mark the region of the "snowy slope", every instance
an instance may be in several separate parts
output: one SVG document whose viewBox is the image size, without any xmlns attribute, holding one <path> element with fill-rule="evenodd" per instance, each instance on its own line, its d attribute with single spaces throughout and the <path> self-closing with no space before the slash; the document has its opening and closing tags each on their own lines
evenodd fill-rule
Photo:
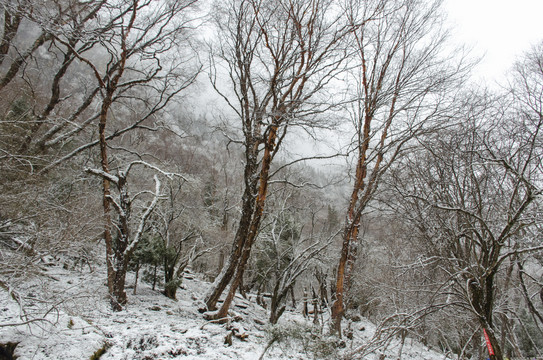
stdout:
<svg viewBox="0 0 543 360">
<path fill-rule="evenodd" d="M 125 311 L 115 313 L 110 310 L 106 295 L 105 274 L 100 270 L 79 272 L 66 270 L 58 266 L 45 267 L 42 275 L 28 282 L 12 294 L 0 289 L 0 343 L 18 343 L 14 354 L 20 359 L 88 359 L 103 352 L 102 359 L 259 359 L 272 338 L 278 339 L 266 351 L 264 359 L 282 359 L 345 358 L 351 354 L 352 358 L 375 359 L 397 359 L 400 347 L 397 339 L 392 340 L 386 348 L 375 349 L 370 345 L 376 326 L 365 320 L 350 324 L 353 331 L 353 340 L 344 339 L 345 343 L 338 347 L 337 339 L 324 335 L 326 330 L 312 324 L 312 319 L 305 320 L 299 312 L 287 311 L 276 327 L 267 326 L 267 314 L 265 309 L 241 297 L 237 298 L 233 310 L 242 317 L 240 321 L 220 325 L 207 322 L 197 310 L 202 304 L 200 298 L 210 284 L 194 278 L 185 279 L 182 288 L 178 292 L 178 301 L 170 300 L 146 284 L 139 284 L 137 295 L 132 295 L 132 289 L 128 289 L 129 303 Z M 427 349 L 419 343 L 408 339 L 403 347 L 401 359 L 435 360 L 446 359 L 444 355 Z M 245 340 L 232 336 L 232 346 L 225 344 L 225 337 L 233 331 L 249 335 Z M 360 357 L 360 353 L 354 349 L 372 351 Z"/>
</svg>

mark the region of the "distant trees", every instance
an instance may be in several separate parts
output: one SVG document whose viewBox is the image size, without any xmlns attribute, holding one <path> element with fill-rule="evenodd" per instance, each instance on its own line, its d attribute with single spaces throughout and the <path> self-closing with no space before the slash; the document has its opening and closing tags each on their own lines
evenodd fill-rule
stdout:
<svg viewBox="0 0 543 360">
<path fill-rule="evenodd" d="M 361 218 L 377 190 L 381 178 L 410 141 L 433 126 L 440 126 L 439 122 L 445 119 L 445 110 L 450 104 L 450 99 L 466 72 L 465 65 L 454 64 L 455 60 L 444 53 L 446 34 L 441 30 L 440 1 L 427 2 L 416 0 L 394 1 L 353 1 L 347 15 L 355 23 L 357 19 L 373 17 L 373 20 L 356 29 L 351 46 L 354 54 L 347 80 L 351 82 L 352 100 L 348 107 L 352 127 L 354 174 L 354 181 L 346 215 L 342 247 L 337 267 L 334 301 L 332 307 L 333 330 L 341 336 L 341 320 L 348 305 L 348 294 L 358 253 Z"/>
<path fill-rule="evenodd" d="M 54 160 L 57 155 L 71 145 L 75 136 L 81 134 L 92 120 L 97 120 L 90 113 L 92 104 L 98 92 L 98 86 L 86 86 L 88 78 L 77 76 L 77 72 L 82 71 L 79 75 L 88 74 L 83 71 L 75 56 L 76 52 L 93 52 L 99 35 L 94 35 L 92 29 L 98 34 L 104 31 L 103 27 L 95 22 L 95 18 L 104 5 L 104 1 L 97 1 L 84 4 L 77 2 L 49 2 L 50 8 L 46 11 L 46 2 L 38 6 L 34 2 L 22 0 L 20 1 L 7 1 L 3 7 L 4 30 L 1 41 L 0 61 L 3 70 L 0 74 L 0 91 L 2 95 L 2 111 L 6 115 L 1 124 L 3 132 L 2 141 L 2 163 L 13 174 L 33 173 Z M 20 114 L 10 117 L 11 109 Z"/>
</svg>

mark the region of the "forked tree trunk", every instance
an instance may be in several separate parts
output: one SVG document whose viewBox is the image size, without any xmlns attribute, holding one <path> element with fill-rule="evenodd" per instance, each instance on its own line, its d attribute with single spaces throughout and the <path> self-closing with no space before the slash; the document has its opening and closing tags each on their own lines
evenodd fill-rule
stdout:
<svg viewBox="0 0 543 360">
<path fill-rule="evenodd" d="M 243 249 L 242 255 L 236 268 L 235 273 L 234 279 L 233 279 L 226 297 L 215 317 L 217 319 L 222 319 L 226 318 L 232 302 L 235 296 L 235 294 L 241 283 L 250 254 L 251 248 L 254 241 L 256 237 L 256 233 L 250 232 L 247 240 Z"/>
<path fill-rule="evenodd" d="M 246 162 L 244 172 L 245 187 L 242 199 L 242 204 L 241 215 L 230 253 L 225 265 L 222 268 L 219 274 L 215 280 L 209 292 L 205 297 L 205 301 L 207 310 L 212 311 L 216 310 L 219 299 L 230 282 L 234 277 L 236 269 L 239 263 L 248 235 L 254 213 L 255 201 L 255 197 L 258 181 L 257 173 L 258 169 L 257 163 L 258 143 L 253 143 L 249 140 L 246 149 L 245 158 Z"/>
<path fill-rule="evenodd" d="M 477 279 L 467 277 L 467 288 L 466 290 L 469 295 L 469 301 L 471 304 L 481 328 L 484 329 L 488 338 L 486 342 L 490 342 L 494 354 L 489 356 L 490 360 L 503 360 L 503 354 L 497 335 L 497 330 L 494 325 L 493 320 L 493 313 L 495 289 L 494 283 L 496 272 L 494 271 L 489 271 L 489 272 L 481 276 Z M 490 268 L 489 264 L 485 264 L 485 268 Z M 488 349 L 488 346 L 484 346 Z"/>
<path fill-rule="evenodd" d="M 167 267 L 165 267 L 165 284 L 164 295 L 174 300 L 175 300 L 177 291 L 183 279 L 183 275 L 190 261 L 190 258 L 185 260 L 181 261 L 176 270 L 175 266 L 177 266 L 178 260 L 176 259 Z M 170 286 L 167 284 L 170 283 Z"/>
<path fill-rule="evenodd" d="M 270 306 L 270 316 L 269 320 L 271 324 L 276 324 L 278 320 L 282 315 L 286 309 L 286 299 L 289 293 L 290 293 L 292 297 L 294 296 L 292 291 L 294 283 L 285 289 L 280 289 L 281 280 L 279 276 L 276 280 L 276 283 L 273 290 L 272 295 Z"/>
</svg>

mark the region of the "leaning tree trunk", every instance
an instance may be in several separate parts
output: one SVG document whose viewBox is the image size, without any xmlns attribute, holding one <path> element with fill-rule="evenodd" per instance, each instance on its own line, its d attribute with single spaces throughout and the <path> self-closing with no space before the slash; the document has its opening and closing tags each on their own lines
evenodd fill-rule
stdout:
<svg viewBox="0 0 543 360">
<path fill-rule="evenodd" d="M 347 221 L 343 235 L 342 249 L 337 269 L 337 275 L 335 287 L 335 299 L 333 303 L 331 311 L 332 321 L 332 331 L 341 337 L 341 321 L 345 311 L 344 297 L 346 281 L 349 276 L 348 272 L 352 269 L 352 264 L 347 268 L 348 261 L 354 264 L 355 256 L 351 251 L 358 241 L 358 233 L 361 214 L 364 204 L 359 204 L 360 195 L 365 189 L 365 180 L 367 176 L 367 153 L 369 148 L 370 130 L 373 117 L 369 115 L 368 107 L 366 109 L 366 114 L 361 134 L 359 131 L 358 161 L 357 161 L 355 182 L 353 188 L 347 212 Z"/>
<path fill-rule="evenodd" d="M 245 188 L 242 200 L 242 211 L 241 216 L 230 254 L 226 264 L 222 269 L 214 283 L 210 293 L 207 295 L 205 300 L 207 309 L 211 311 L 216 310 L 216 305 L 220 297 L 228 284 L 233 278 L 245 245 L 251 225 L 251 220 L 254 214 L 256 181 L 252 180 L 256 178 L 256 171 L 257 167 L 252 154 L 250 154 L 246 157 L 247 161 L 245 168 L 245 177 L 246 181 Z"/>
<path fill-rule="evenodd" d="M 288 287 L 284 289 L 280 289 L 281 280 L 277 279 L 272 296 L 270 307 L 270 316 L 269 320 L 271 324 L 276 324 L 286 309 L 286 304 L 285 304 L 288 293 L 293 291 L 293 284 Z"/>
<path fill-rule="evenodd" d="M 370 200 L 377 185 L 378 176 L 383 158 L 383 154 L 379 153 L 376 158 L 373 166 L 371 175 L 366 183 L 368 165 L 366 156 L 369 146 L 369 140 L 371 117 L 367 114 L 364 126 L 364 132 L 363 139 L 365 139 L 360 146 L 359 155 L 356 172 L 356 178 L 347 214 L 347 223 L 343 235 L 342 249 L 337 270 L 337 276 L 335 290 L 335 300 L 332 306 L 332 331 L 336 333 L 341 337 L 341 321 L 345 311 L 345 292 L 349 290 L 352 276 L 357 256 L 359 230 L 362 213 Z M 389 118 L 380 140 L 380 146 L 383 147 L 392 118 Z M 392 104 L 391 111 L 395 108 Z"/>
<path fill-rule="evenodd" d="M 267 192 L 270 168 L 277 137 L 277 125 L 270 127 L 270 131 L 266 142 L 262 162 L 259 180 L 258 194 L 256 198 L 254 208 L 252 220 L 250 226 L 249 231 L 243 245 L 241 257 L 237 265 L 234 278 L 224 302 L 214 318 L 219 319 L 226 318 L 227 314 L 235 295 L 235 293 L 242 281 L 251 251 L 253 245 L 256 239 L 259 229 L 264 209 Z"/>
<path fill-rule="evenodd" d="M 368 145 L 365 141 L 360 151 L 356 172 L 356 179 L 351 197 L 347 214 L 347 222 L 343 234 L 342 248 L 337 269 L 335 289 L 335 299 L 332 305 L 331 311 L 332 321 L 332 331 L 341 337 L 341 321 L 344 315 L 345 309 L 344 297 L 350 278 L 349 272 L 353 270 L 353 264 L 355 260 L 354 248 L 357 244 L 361 213 L 358 203 L 360 192 L 364 190 L 364 180 L 366 176 L 366 163 L 365 154 Z M 366 136 L 369 136 L 369 121 L 367 124 Z"/>
</svg>

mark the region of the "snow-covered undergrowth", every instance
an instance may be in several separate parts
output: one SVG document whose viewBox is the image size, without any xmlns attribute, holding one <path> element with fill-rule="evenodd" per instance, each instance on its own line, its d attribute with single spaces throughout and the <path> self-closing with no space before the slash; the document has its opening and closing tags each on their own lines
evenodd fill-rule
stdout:
<svg viewBox="0 0 543 360">
<path fill-rule="evenodd" d="M 408 359 L 429 360 L 446 359 L 445 355 L 429 350 L 417 342 L 407 339 L 402 349 L 399 339 L 395 339 L 376 349 L 371 345 L 376 326 L 365 320 L 351 323 L 352 339 L 344 338 L 341 343 L 337 338 L 328 336 L 322 326 L 313 324 L 313 319 L 305 319 L 299 311 L 287 311 L 275 327 L 268 326 L 266 310 L 253 301 L 237 297 L 233 309 L 238 320 L 225 324 L 208 323 L 198 310 L 202 306 L 201 297 L 210 284 L 193 276 L 185 279 L 177 294 L 178 301 L 170 300 L 144 283 L 139 283 L 136 296 L 129 287 L 129 303 L 124 311 L 115 313 L 111 310 L 106 296 L 105 275 L 102 270 L 67 270 L 57 265 L 50 265 L 43 268 L 42 274 L 26 282 L 14 292 L 0 291 L 0 344 L 16 344 L 14 355 L 19 359 L 209 359 L 336 359 L 359 358 L 371 360 L 386 359 Z M 319 323 L 326 322 L 324 315 L 319 318 Z"/>
</svg>

